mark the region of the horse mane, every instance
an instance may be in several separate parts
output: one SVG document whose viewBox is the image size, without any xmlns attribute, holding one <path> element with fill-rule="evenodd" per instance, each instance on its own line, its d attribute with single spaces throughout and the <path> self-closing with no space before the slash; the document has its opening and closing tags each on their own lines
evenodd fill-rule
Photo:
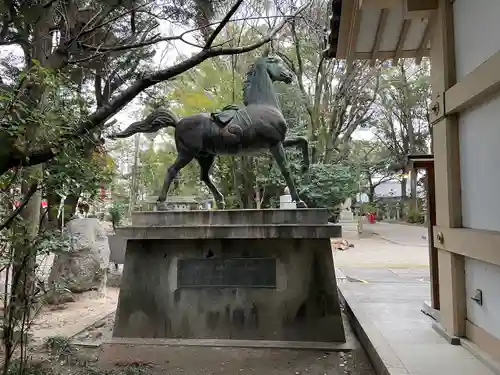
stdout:
<svg viewBox="0 0 500 375">
<path fill-rule="evenodd" d="M 260 69 L 265 68 L 265 61 L 262 57 L 255 62 L 255 63 L 250 66 L 243 84 L 243 102 L 245 106 L 249 103 L 262 102 L 262 94 L 266 97 L 270 95 L 270 101 L 276 101 L 276 104 L 279 108 L 279 105 L 276 100 L 276 96 L 271 80 L 271 86 L 270 88 L 271 92 L 269 92 L 268 83 L 271 79 L 265 80 L 265 76 L 260 79 L 255 79 L 258 72 L 260 75 Z M 258 95 L 258 97 L 250 97 L 252 96 Z"/>
<path fill-rule="evenodd" d="M 254 76 L 256 68 L 256 64 L 252 64 L 246 74 L 246 77 L 243 84 L 243 101 L 246 106 L 247 103 L 249 98 L 248 98 L 250 90 L 250 88 L 252 84 L 252 80 Z"/>
</svg>

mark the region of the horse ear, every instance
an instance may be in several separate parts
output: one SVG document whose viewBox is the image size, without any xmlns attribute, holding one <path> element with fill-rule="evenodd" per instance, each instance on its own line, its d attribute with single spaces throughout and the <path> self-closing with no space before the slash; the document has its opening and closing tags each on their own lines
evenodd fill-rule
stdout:
<svg viewBox="0 0 500 375">
<path fill-rule="evenodd" d="M 268 56 L 270 52 L 270 48 L 269 45 L 267 45 L 262 54 L 263 57 L 267 57 Z"/>
</svg>

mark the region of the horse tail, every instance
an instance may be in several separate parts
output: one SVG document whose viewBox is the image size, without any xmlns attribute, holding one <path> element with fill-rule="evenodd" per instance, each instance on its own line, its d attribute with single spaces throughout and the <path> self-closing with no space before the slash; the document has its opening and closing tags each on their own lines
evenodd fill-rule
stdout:
<svg viewBox="0 0 500 375">
<path fill-rule="evenodd" d="M 124 130 L 120 132 L 111 135 L 108 137 L 112 139 L 119 138 L 126 138 L 131 136 L 137 133 L 155 133 L 162 129 L 170 126 L 175 128 L 178 122 L 176 115 L 171 111 L 163 108 L 159 108 L 154 111 L 147 116 L 144 120 L 138 121 L 133 123 Z"/>
</svg>

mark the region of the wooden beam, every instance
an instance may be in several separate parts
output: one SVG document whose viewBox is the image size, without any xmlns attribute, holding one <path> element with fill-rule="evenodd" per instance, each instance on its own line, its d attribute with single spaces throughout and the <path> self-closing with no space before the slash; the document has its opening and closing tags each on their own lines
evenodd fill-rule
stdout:
<svg viewBox="0 0 500 375">
<path fill-rule="evenodd" d="M 361 11 L 357 5 L 352 7 L 351 25 L 349 33 L 349 40 L 347 48 L 347 61 L 346 61 L 348 69 L 352 66 L 355 59 L 357 45 L 357 41 L 359 33 L 361 17 Z"/>
<path fill-rule="evenodd" d="M 455 116 L 443 116 L 443 110 L 442 100 L 445 91 L 456 83 L 453 12 L 452 5 L 449 0 L 439 0 L 439 5 L 436 16 L 435 28 L 431 42 L 431 60 L 432 113 L 431 121 L 433 125 L 436 191 L 436 221 L 438 226 L 442 228 L 454 228 L 461 227 L 461 193 L 458 120 Z M 439 250 L 438 256 L 440 288 L 440 303 L 441 323 L 449 334 L 461 337 L 465 335 L 466 304 L 465 277 L 465 260 L 463 256 L 444 250 Z"/>
<path fill-rule="evenodd" d="M 341 16 L 339 31 L 338 42 L 337 53 L 336 57 L 340 59 L 346 59 L 347 57 L 350 32 L 352 21 L 353 9 L 355 5 L 356 5 L 354 1 L 343 1 L 342 5 Z"/>
<path fill-rule="evenodd" d="M 405 19 L 403 22 L 396 48 L 393 58 L 392 66 L 396 66 L 398 64 L 399 60 L 401 57 L 401 53 L 403 49 L 411 22 L 410 20 Z"/>
<path fill-rule="evenodd" d="M 456 113 L 484 101 L 500 91 L 500 51 L 489 58 L 445 92 L 445 114 L 451 114 Z"/>
<path fill-rule="evenodd" d="M 424 169 L 426 172 L 426 176 L 425 180 L 426 184 L 427 214 L 428 246 L 431 289 L 431 307 L 436 310 L 440 310 L 439 287 L 439 275 L 438 250 L 436 246 L 434 245 L 435 241 L 433 234 L 433 229 L 436 224 L 436 210 L 435 187 L 434 159 L 433 155 L 410 155 L 408 158 L 408 164 L 413 172 L 410 173 L 418 173 L 418 170 Z"/>
<path fill-rule="evenodd" d="M 500 236 L 500 232 L 465 228 L 449 228 L 440 226 L 436 226 L 433 231 L 433 236 L 435 240 L 436 247 L 449 252 L 478 260 L 500 266 Z"/>
<path fill-rule="evenodd" d="M 364 10 L 384 9 L 385 8 L 398 8 L 402 7 L 403 3 L 402 0 L 360 0 L 359 7 Z"/>
<path fill-rule="evenodd" d="M 410 12 L 421 11 L 430 10 L 434 10 L 438 9 L 438 0 L 404 0 L 405 11 Z"/>
<path fill-rule="evenodd" d="M 435 180 L 434 161 L 424 170 L 426 170 L 427 204 L 427 219 L 429 254 L 430 281 L 431 283 L 431 306 L 433 309 L 440 310 L 439 279 L 439 252 L 435 244 L 435 240 L 433 236 L 433 228 L 436 224 L 436 210 L 435 187 Z"/>
<path fill-rule="evenodd" d="M 374 66 L 377 59 L 381 43 L 387 23 L 388 13 L 389 15 L 389 9 L 382 9 L 380 12 L 377 28 L 371 53 L 372 54 L 371 59 L 371 66 Z"/>
<path fill-rule="evenodd" d="M 394 58 L 395 51 L 379 51 L 377 54 L 377 58 L 380 60 L 386 60 Z M 416 58 L 417 49 L 412 50 L 405 50 L 401 51 L 400 58 Z M 371 60 L 371 52 L 356 52 L 356 60 Z M 423 51 L 423 56 L 426 57 L 430 56 L 430 51 L 431 50 L 427 49 Z"/>
<path fill-rule="evenodd" d="M 473 344 L 486 353 L 491 357 L 494 362 L 500 363 L 500 340 L 496 337 L 482 328 L 478 326 L 467 320 L 466 325 L 466 330 L 467 338 L 473 342 Z M 470 345 L 467 341 L 466 345 L 462 344 L 464 346 Z"/>
<path fill-rule="evenodd" d="M 429 18 L 417 51 L 416 56 L 416 65 L 420 65 L 423 56 L 424 56 L 423 52 L 426 48 L 429 43 L 433 27 L 436 17 L 436 12 L 433 12 L 431 16 Z"/>
<path fill-rule="evenodd" d="M 425 19 L 429 18 L 432 14 L 437 8 L 437 4 L 438 0 L 404 0 L 404 19 L 420 19 L 425 18 Z"/>
</svg>

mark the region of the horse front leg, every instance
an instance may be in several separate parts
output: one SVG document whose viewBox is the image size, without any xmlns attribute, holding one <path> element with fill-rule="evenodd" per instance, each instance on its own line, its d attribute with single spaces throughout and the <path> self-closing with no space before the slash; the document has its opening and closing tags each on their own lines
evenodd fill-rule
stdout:
<svg viewBox="0 0 500 375">
<path fill-rule="evenodd" d="M 294 182 L 292 178 L 282 143 L 281 142 L 276 145 L 270 148 L 270 150 L 278 165 L 281 172 L 285 179 L 287 185 L 290 191 L 292 198 L 296 203 L 298 208 L 307 208 L 307 205 L 300 198 L 296 189 Z"/>
<path fill-rule="evenodd" d="M 172 182 L 175 178 L 179 171 L 183 168 L 193 160 L 194 156 L 187 154 L 182 153 L 177 155 L 175 162 L 168 168 L 165 176 L 164 183 L 159 196 L 158 197 L 158 209 L 166 209 L 165 203 L 170 186 Z"/>
</svg>

